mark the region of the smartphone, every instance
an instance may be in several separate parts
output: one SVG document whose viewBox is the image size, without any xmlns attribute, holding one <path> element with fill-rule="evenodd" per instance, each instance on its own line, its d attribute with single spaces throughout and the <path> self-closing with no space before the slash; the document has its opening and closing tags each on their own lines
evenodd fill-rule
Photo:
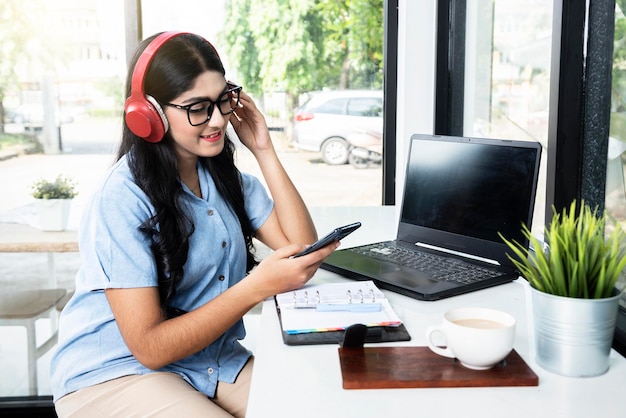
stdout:
<svg viewBox="0 0 626 418">
<path fill-rule="evenodd" d="M 357 229 L 362 225 L 359 221 L 354 223 L 350 224 L 336 228 L 331 232 L 298 254 L 294 255 L 294 257 L 299 257 L 310 253 L 316 251 L 325 246 L 335 241 L 339 241 Z"/>
</svg>

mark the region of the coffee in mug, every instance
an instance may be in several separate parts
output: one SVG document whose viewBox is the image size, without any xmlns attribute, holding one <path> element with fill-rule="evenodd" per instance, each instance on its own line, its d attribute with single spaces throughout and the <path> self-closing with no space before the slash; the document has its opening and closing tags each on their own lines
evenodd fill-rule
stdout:
<svg viewBox="0 0 626 418">
<path fill-rule="evenodd" d="M 512 351 L 515 334 L 515 317 L 505 312 L 493 309 L 476 307 L 452 309 L 444 314 L 442 324 L 429 327 L 426 333 L 426 337 L 429 348 L 435 353 L 445 357 L 456 358 L 466 367 L 477 370 L 484 370 L 489 369 L 504 359 Z M 445 347 L 435 345 L 432 338 L 437 334 L 441 334 L 445 339 Z"/>
</svg>

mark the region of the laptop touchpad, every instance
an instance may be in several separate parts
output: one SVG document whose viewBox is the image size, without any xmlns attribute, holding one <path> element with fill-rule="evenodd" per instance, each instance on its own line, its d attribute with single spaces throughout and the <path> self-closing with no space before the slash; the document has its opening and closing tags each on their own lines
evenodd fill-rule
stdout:
<svg viewBox="0 0 626 418">
<path fill-rule="evenodd" d="M 414 271 L 408 271 L 402 269 L 392 272 L 382 274 L 381 279 L 386 282 L 400 286 L 413 289 L 420 288 L 426 286 L 431 286 L 437 282 L 431 280 L 427 277 L 420 275 Z"/>
</svg>

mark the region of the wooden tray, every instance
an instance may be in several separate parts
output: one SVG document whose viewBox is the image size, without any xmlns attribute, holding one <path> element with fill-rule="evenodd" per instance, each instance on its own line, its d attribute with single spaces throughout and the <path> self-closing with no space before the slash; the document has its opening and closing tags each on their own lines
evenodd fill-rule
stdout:
<svg viewBox="0 0 626 418">
<path fill-rule="evenodd" d="M 407 388 L 475 387 L 518 386 L 538 386 L 538 378 L 514 349 L 505 360 L 491 369 L 479 371 L 468 369 L 455 360 L 437 355 L 427 347 L 367 347 L 365 348 L 339 348 L 339 353 L 344 389 Z"/>
</svg>

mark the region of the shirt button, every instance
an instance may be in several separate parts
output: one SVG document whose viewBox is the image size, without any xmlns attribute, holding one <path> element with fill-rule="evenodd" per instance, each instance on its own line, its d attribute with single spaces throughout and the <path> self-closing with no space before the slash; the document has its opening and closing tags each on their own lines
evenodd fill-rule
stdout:
<svg viewBox="0 0 626 418">
<path fill-rule="evenodd" d="M 213 210 L 209 209 L 211 210 L 208 210 L 207 214 L 209 215 L 207 216 L 213 216 L 214 213 Z"/>
<path fill-rule="evenodd" d="M 214 369 L 210 367 L 210 368 L 207 369 L 207 373 L 210 375 L 214 373 Z"/>
<path fill-rule="evenodd" d="M 222 243 L 222 248 L 224 248 L 228 245 L 227 244 L 224 240 Z"/>
<path fill-rule="evenodd" d="M 218 277 L 219 281 L 223 281 L 225 280 L 225 276 L 223 275 L 221 275 Z"/>
</svg>

